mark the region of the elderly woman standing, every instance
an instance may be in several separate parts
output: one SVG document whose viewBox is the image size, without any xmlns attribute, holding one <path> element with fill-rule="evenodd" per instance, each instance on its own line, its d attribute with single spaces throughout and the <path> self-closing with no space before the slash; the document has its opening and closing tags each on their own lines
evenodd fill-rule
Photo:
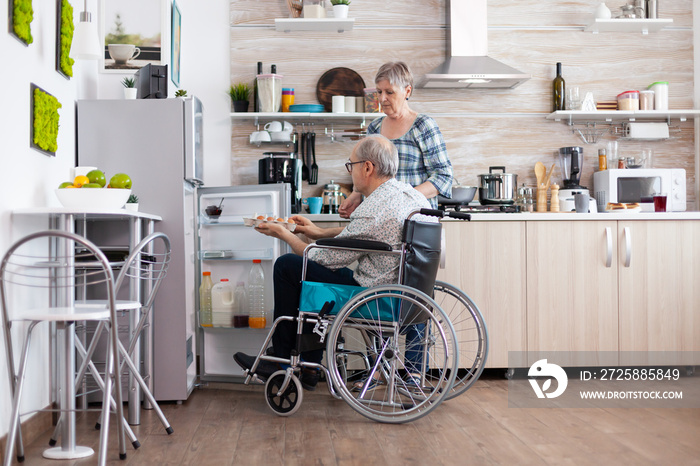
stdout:
<svg viewBox="0 0 700 466">
<path fill-rule="evenodd" d="M 386 116 L 374 120 L 367 128 L 367 134 L 381 134 L 391 140 L 399 151 L 399 168 L 396 178 L 413 186 L 427 198 L 433 208 L 437 207 L 437 194 L 451 198 L 452 176 L 452 166 L 449 160 L 442 135 L 436 122 L 429 115 L 415 113 L 407 104 L 413 89 L 413 76 L 408 66 L 402 62 L 389 62 L 381 66 L 374 78 L 382 111 Z M 362 201 L 361 195 L 354 191 L 341 205 L 339 211 L 341 217 L 347 218 Z"/>
</svg>

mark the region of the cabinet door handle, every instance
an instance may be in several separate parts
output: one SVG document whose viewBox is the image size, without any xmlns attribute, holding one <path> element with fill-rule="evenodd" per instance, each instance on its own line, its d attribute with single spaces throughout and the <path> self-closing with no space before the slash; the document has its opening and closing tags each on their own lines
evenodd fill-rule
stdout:
<svg viewBox="0 0 700 466">
<path fill-rule="evenodd" d="M 625 260 L 624 267 L 630 267 L 631 258 L 632 250 L 631 233 L 629 227 L 624 227 L 624 233 L 626 249 L 625 254 Z"/>
<path fill-rule="evenodd" d="M 606 241 L 606 268 L 610 268 L 612 264 L 613 254 L 613 244 L 611 227 L 605 227 Z"/>
</svg>

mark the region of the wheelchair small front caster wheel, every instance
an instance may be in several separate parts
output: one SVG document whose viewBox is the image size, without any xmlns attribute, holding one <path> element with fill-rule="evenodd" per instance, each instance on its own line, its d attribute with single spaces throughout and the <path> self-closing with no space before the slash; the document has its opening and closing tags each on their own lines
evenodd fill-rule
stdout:
<svg viewBox="0 0 700 466">
<path fill-rule="evenodd" d="M 286 371 L 281 370 L 272 374 L 268 379 L 265 385 L 265 400 L 269 407 L 279 416 L 290 416 L 296 412 L 299 408 L 303 399 L 303 392 L 300 380 L 295 375 L 291 375 L 287 388 L 281 394 L 277 395 L 285 381 Z"/>
</svg>

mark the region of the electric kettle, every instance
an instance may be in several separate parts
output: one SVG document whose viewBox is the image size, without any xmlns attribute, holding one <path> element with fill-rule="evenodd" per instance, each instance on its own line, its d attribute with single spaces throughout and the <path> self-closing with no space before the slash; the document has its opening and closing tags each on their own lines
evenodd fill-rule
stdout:
<svg viewBox="0 0 700 466">
<path fill-rule="evenodd" d="M 340 185 L 331 180 L 330 183 L 324 185 L 322 198 L 323 198 L 322 214 L 323 213 L 337 214 L 341 203 L 346 196 L 346 195 L 342 193 Z"/>
</svg>

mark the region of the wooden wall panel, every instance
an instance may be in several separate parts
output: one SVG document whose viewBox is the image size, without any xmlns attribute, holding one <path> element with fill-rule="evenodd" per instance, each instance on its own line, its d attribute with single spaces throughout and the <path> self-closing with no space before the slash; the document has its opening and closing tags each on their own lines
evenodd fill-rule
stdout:
<svg viewBox="0 0 700 466">
<path fill-rule="evenodd" d="M 626 90 L 643 88 L 656 80 L 670 81 L 670 106 L 675 109 L 693 109 L 693 62 L 692 1 L 662 2 L 661 16 L 674 18 L 674 27 L 647 35 L 628 33 L 586 33 L 581 28 L 589 22 L 598 0 L 560 1 L 524 1 L 489 0 L 489 50 L 491 56 L 532 75 L 532 79 L 513 90 L 416 90 L 410 104 L 414 110 L 435 115 L 444 135 L 457 178 L 462 184 L 475 185 L 479 174 L 488 172 L 488 166 L 505 165 L 509 172 L 519 174 L 519 183 L 534 184 L 533 165 L 539 160 L 550 166 L 559 147 L 583 144 L 585 157 L 584 182 L 592 186 L 592 173 L 597 164 L 597 152 L 612 136 L 604 136 L 598 144 L 584 144 L 565 124 L 544 120 L 551 109 L 551 84 L 556 61 L 562 61 L 567 85 L 579 85 L 583 93 L 591 91 L 597 99 L 607 100 Z M 284 87 L 295 87 L 296 103 L 316 103 L 315 84 L 326 70 L 340 66 L 355 69 L 371 87 L 376 69 L 388 60 L 405 60 L 412 68 L 417 79 L 443 61 L 445 51 L 445 1 L 439 0 L 352 2 L 350 16 L 356 18 L 355 30 L 341 34 L 305 32 L 287 33 L 274 31 L 274 17 L 286 17 L 286 1 L 267 1 L 264 11 L 256 0 L 231 0 L 231 82 L 252 82 L 257 61 L 264 61 L 266 73 L 273 62 L 284 77 Z M 693 122 L 679 123 L 681 131 L 667 141 L 640 142 L 620 141 L 621 153 L 632 155 L 647 146 L 655 151 L 655 166 L 686 168 L 690 208 L 695 208 L 694 182 L 695 172 Z M 248 144 L 248 134 L 256 129 L 251 122 L 233 121 L 232 126 L 232 184 L 257 182 L 257 161 L 265 150 L 282 150 L 279 145 L 259 147 Z M 304 195 L 320 194 L 320 187 L 331 179 L 347 184 L 351 180 L 342 166 L 351 153 L 352 142 L 334 142 L 321 134 L 329 127 L 316 124 L 320 186 L 305 186 Z M 607 2 L 611 9 L 626 2 Z M 335 125 L 336 129 L 350 128 L 346 125 Z"/>
</svg>

